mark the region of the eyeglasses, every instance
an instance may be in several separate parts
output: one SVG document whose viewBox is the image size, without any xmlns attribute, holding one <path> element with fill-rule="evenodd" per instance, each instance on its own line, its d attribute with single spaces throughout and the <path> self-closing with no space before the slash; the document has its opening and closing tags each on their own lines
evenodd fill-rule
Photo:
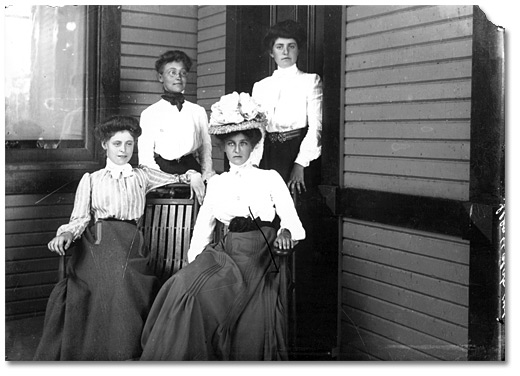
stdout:
<svg viewBox="0 0 520 376">
<path fill-rule="evenodd" d="M 174 78 L 177 76 L 181 77 L 182 78 L 186 78 L 188 74 L 188 72 L 184 70 L 179 71 L 172 69 L 170 69 L 163 73 L 164 75 L 168 75 L 169 77 Z"/>
</svg>

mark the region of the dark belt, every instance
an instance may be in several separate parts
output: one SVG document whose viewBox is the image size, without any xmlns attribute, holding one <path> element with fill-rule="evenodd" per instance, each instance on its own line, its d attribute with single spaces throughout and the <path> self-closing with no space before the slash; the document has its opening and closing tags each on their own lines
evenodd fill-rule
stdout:
<svg viewBox="0 0 520 376">
<path fill-rule="evenodd" d="M 277 142 L 281 143 L 297 138 L 302 135 L 306 128 L 301 128 L 297 129 L 285 132 L 267 132 L 267 136 L 270 142 L 274 143 Z"/>
<path fill-rule="evenodd" d="M 137 220 L 125 220 L 119 219 L 112 217 L 108 217 L 110 218 L 102 218 L 98 220 L 101 221 L 115 221 L 128 223 L 133 225 L 137 225 Z"/>
<path fill-rule="evenodd" d="M 242 232 L 246 232 L 258 230 L 259 227 L 265 227 L 265 226 L 274 228 L 274 223 L 267 221 L 262 221 L 257 217 L 254 222 L 253 219 L 249 217 L 234 217 L 230 222 L 228 229 L 231 232 L 235 232 L 239 233 Z"/>
</svg>

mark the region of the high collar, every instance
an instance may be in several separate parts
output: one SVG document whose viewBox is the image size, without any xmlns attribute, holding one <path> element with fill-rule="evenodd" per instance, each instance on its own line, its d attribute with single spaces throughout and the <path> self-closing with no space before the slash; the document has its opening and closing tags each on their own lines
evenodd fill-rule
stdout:
<svg viewBox="0 0 520 376">
<path fill-rule="evenodd" d="M 273 77 L 282 77 L 293 76 L 297 74 L 298 70 L 297 64 L 293 64 L 293 65 L 287 68 L 282 68 L 278 67 L 273 73 Z"/>
<path fill-rule="evenodd" d="M 110 172 L 111 176 L 115 179 L 119 179 L 121 177 L 125 178 L 133 175 L 133 170 L 132 166 L 128 163 L 127 163 L 123 165 L 118 165 L 113 162 L 107 157 L 107 160 L 105 169 Z"/>
<path fill-rule="evenodd" d="M 168 101 L 172 106 L 176 106 L 180 112 L 182 110 L 183 104 L 185 100 L 184 94 L 182 93 L 173 92 L 169 92 L 165 90 L 163 94 L 161 96 L 164 100 Z"/>
<path fill-rule="evenodd" d="M 246 162 L 239 166 L 229 162 L 230 168 L 229 172 L 232 174 L 239 175 L 239 176 L 243 174 L 244 172 L 249 170 L 249 169 L 253 168 L 253 162 L 250 157 Z"/>
</svg>

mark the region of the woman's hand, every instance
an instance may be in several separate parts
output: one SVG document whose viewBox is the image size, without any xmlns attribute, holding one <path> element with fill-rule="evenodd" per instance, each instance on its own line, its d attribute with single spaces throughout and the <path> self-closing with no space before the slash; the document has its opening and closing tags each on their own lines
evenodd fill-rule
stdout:
<svg viewBox="0 0 520 376">
<path fill-rule="evenodd" d="M 191 193 L 190 198 L 191 199 L 195 196 L 200 204 L 202 204 L 205 194 L 205 185 L 203 180 L 201 174 L 197 172 L 191 175 L 190 178 Z"/>
<path fill-rule="evenodd" d="M 55 252 L 62 256 L 65 255 L 65 251 L 69 248 L 72 243 L 73 239 L 73 234 L 69 232 L 65 232 L 57 236 L 51 240 L 48 244 L 48 248 L 53 252 Z"/>
<path fill-rule="evenodd" d="M 274 246 L 278 249 L 277 252 L 278 255 L 286 255 L 290 253 L 289 251 L 293 249 L 296 244 L 298 244 L 298 241 L 292 240 L 292 237 L 290 231 L 286 229 L 282 229 L 277 237 L 274 242 Z"/>
<path fill-rule="evenodd" d="M 291 172 L 290 179 L 288 183 L 288 187 L 291 193 L 294 194 L 295 187 L 300 195 L 302 191 L 306 191 L 306 188 L 304 180 L 304 167 L 298 164 L 299 163 L 294 163 L 293 168 Z"/>
</svg>

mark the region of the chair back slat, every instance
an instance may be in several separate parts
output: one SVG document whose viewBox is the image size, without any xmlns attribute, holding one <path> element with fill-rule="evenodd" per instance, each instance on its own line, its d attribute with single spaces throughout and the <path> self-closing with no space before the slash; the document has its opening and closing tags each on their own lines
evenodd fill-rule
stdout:
<svg viewBox="0 0 520 376">
<path fill-rule="evenodd" d="M 154 271 L 158 276 L 162 271 L 160 267 L 159 262 L 160 257 L 158 244 L 159 238 L 159 234 L 160 216 L 161 212 L 160 209 L 160 205 L 152 205 L 152 216 L 153 220 L 150 226 L 150 256 Z"/>
<path fill-rule="evenodd" d="M 144 224 L 141 227 L 143 234 L 145 245 L 149 250 L 150 254 L 150 263 L 155 274 L 163 283 L 172 275 L 182 268 L 183 264 L 182 260 L 186 258 L 186 254 L 188 250 L 191 238 L 192 229 L 195 222 L 195 218 L 198 213 L 198 204 L 195 200 L 186 198 L 164 197 L 154 197 L 150 194 L 147 199 L 144 217 L 140 222 Z"/>
<path fill-rule="evenodd" d="M 185 253 L 189 250 L 187 249 L 189 248 L 183 249 L 184 243 L 182 238 L 183 234 L 184 217 L 186 205 L 183 205 L 178 207 L 176 218 L 175 229 L 175 253 L 174 257 L 176 262 L 180 261 Z M 180 269 L 180 262 L 179 262 L 178 264 Z"/>
<path fill-rule="evenodd" d="M 166 248 L 165 261 L 165 275 L 171 275 L 176 271 L 180 269 L 173 266 L 174 258 L 175 248 L 171 245 L 174 244 L 176 234 L 175 233 L 175 222 L 176 214 L 178 207 L 177 205 L 164 205 L 170 208 L 169 209 L 167 220 L 168 224 L 167 229 L 168 233 L 167 240 L 168 247 Z"/>
<path fill-rule="evenodd" d="M 183 249 L 188 250 L 189 248 L 191 237 L 191 229 L 194 224 L 192 219 L 193 217 L 193 206 L 185 206 L 185 213 L 183 221 L 183 236 L 182 234 L 183 242 Z M 183 263 L 183 260 L 188 258 L 185 252 L 181 255 L 176 255 L 176 267 L 180 268 Z"/>
</svg>

